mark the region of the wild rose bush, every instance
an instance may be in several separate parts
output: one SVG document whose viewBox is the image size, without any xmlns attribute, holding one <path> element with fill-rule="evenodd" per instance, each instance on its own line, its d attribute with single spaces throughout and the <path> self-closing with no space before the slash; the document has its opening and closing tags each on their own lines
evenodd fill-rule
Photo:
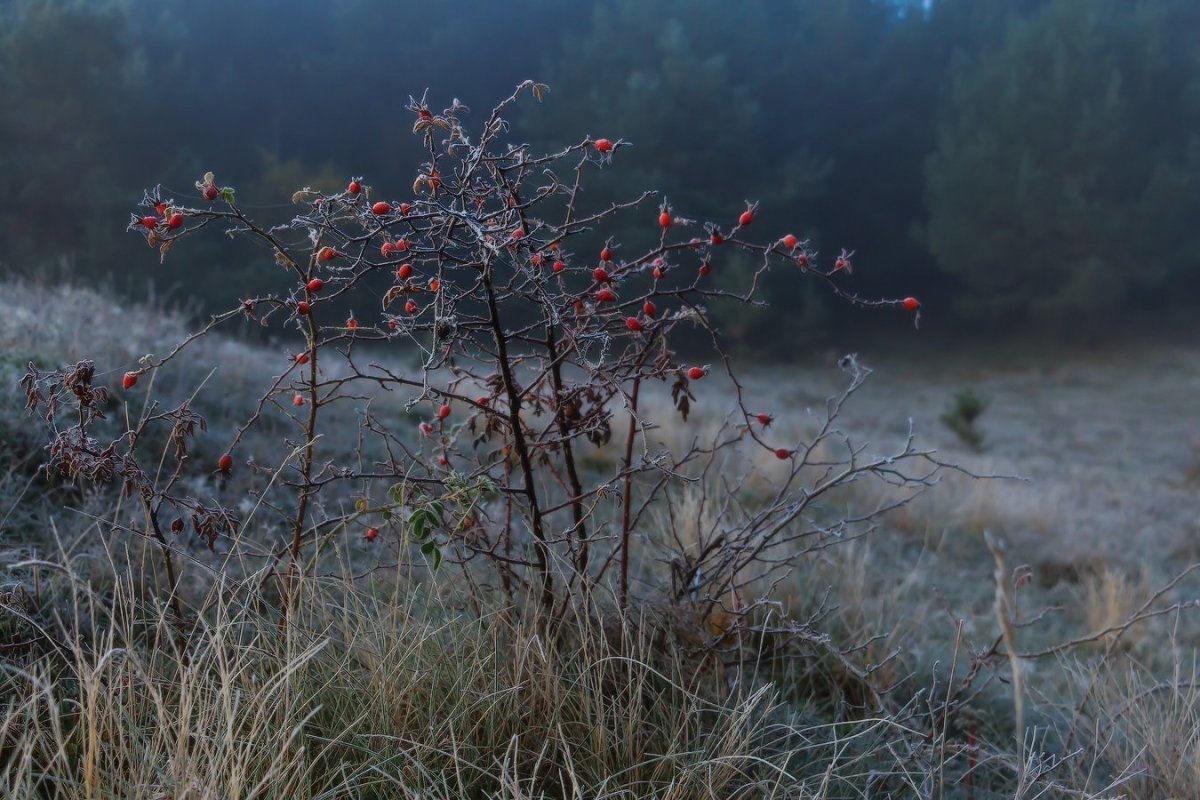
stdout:
<svg viewBox="0 0 1200 800">
<path fill-rule="evenodd" d="M 702 529 L 658 537 L 670 553 L 670 602 L 699 606 L 718 644 L 734 630 L 802 630 L 776 616 L 755 613 L 773 603 L 772 588 L 805 553 L 866 532 L 887 508 L 871 508 L 857 516 L 831 518 L 819 508 L 830 493 L 867 478 L 917 490 L 934 482 L 942 464 L 908 440 L 900 452 L 873 456 L 837 429 L 838 412 L 869 372 L 846 357 L 847 387 L 829 402 L 823 423 L 805 441 L 782 441 L 770 425 L 774 415 L 749 398 L 706 307 L 713 300 L 758 304 L 762 277 L 770 268 L 799 269 L 844 301 L 869 309 L 896 309 L 913 319 L 921 306 L 914 298 L 865 300 L 843 288 L 851 253 L 825 259 L 792 234 L 758 236 L 755 204 L 730 209 L 730 220 L 700 223 L 651 191 L 602 208 L 590 208 L 583 187 L 594 172 L 618 166 L 626 141 L 589 137 L 547 155 L 507 140 L 503 113 L 525 93 L 541 98 L 547 87 L 526 81 L 472 130 L 461 103 L 435 112 L 422 98 L 408 105 L 428 153 L 409 192 L 370 186 L 361 176 L 333 195 L 302 188 L 292 198 L 301 210 L 287 225 L 259 226 L 211 172 L 197 183 L 199 203 L 149 191 L 129 226 L 169 261 L 170 250 L 216 230 L 266 247 L 280 268 L 278 293 L 247 298 L 160 357 L 148 356 L 111 391 L 88 360 L 66 370 L 31 370 L 24 383 L 30 404 L 55 425 L 47 470 L 70 480 L 118 484 L 145 509 L 145 524 L 130 529 L 157 542 L 166 563 L 170 596 L 180 617 L 176 537 L 190 529 L 212 546 L 245 547 L 253 539 L 233 500 L 199 499 L 181 490 L 187 476 L 209 470 L 221 479 L 248 470 L 259 498 L 282 489 L 290 501 L 259 503 L 287 534 L 266 548 L 272 559 L 268 576 L 280 578 L 283 619 L 317 545 L 339 535 L 400 542 L 403 556 L 460 569 L 469 579 L 480 564 L 493 571 L 505 602 L 533 601 L 550 609 L 584 601 L 627 609 L 637 597 L 630 574 L 647 563 L 651 510 L 672 505 L 687 486 L 697 487 L 713 510 Z M 131 396 L 150 372 L 184 356 L 190 343 L 246 316 L 293 338 L 293 355 L 245 418 L 216 463 L 198 464 L 189 456 L 207 424 L 187 403 L 164 411 L 152 405 L 117 439 L 102 443 L 91 431 L 112 397 Z M 673 450 L 656 445 L 644 398 L 653 385 L 669 390 L 674 414 L 685 427 L 697 401 L 694 386 L 722 380 L 731 402 L 717 431 Z M 292 423 L 281 464 L 260 464 L 239 454 L 245 434 L 280 412 Z M 723 454 L 744 453 L 758 447 L 784 469 L 768 490 L 743 503 L 748 473 Z M 331 408 L 353 403 L 360 417 L 356 458 L 342 458 L 326 443 L 349 433 L 331 429 Z M 373 411 L 366 398 L 381 391 L 400 393 L 422 417 L 417 428 Z M 710 277 L 735 251 L 754 259 L 739 291 L 715 288 Z M 624 246 L 616 222 L 629 220 L 655 232 L 657 244 L 634 253 Z M 151 429 L 164 430 L 172 447 L 161 465 L 141 445 Z M 419 354 L 420 369 L 406 371 L 375 362 L 383 354 Z M 620 456 L 607 465 L 588 458 L 590 449 L 615 446 Z M 701 341 L 709 358 L 683 358 L 673 346 L 681 340 L 694 355 Z"/>
</svg>

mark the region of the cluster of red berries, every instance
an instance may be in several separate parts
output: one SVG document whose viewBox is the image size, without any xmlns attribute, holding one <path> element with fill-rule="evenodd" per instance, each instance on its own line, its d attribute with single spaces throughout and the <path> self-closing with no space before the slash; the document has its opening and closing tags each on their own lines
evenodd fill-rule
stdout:
<svg viewBox="0 0 1200 800">
<path fill-rule="evenodd" d="M 155 231 L 162 227 L 172 230 L 180 228 L 184 222 L 184 217 L 182 213 L 176 210 L 168 202 L 157 200 L 154 205 L 157 215 L 147 215 L 136 219 L 137 223 L 149 231 Z"/>
<path fill-rule="evenodd" d="M 603 246 L 599 254 L 600 264 L 591 271 L 596 288 L 594 299 L 598 305 L 617 302 L 613 265 L 615 245 L 610 241 Z M 155 202 L 156 214 L 134 219 L 149 232 L 164 227 L 173 231 L 184 224 L 184 214 L 163 202 Z M 811 266 L 814 255 L 798 237 L 790 233 L 777 241 L 803 270 Z M 642 316 L 624 317 L 625 328 L 632 333 L 641 333 L 660 311 L 652 299 L 645 299 L 642 306 Z M 567 270 L 565 256 L 558 253 L 559 241 L 547 245 L 552 254 L 536 252 L 529 257 L 533 266 L 539 267 L 548 262 L 556 274 Z M 409 203 L 394 204 L 380 200 L 369 205 L 369 212 L 380 219 L 395 214 L 407 215 L 413 209 Z M 412 246 L 407 238 L 389 239 L 380 245 L 380 253 L 385 259 L 410 250 Z M 690 224 L 676 218 L 670 206 L 664 202 L 659 208 L 657 221 L 664 235 L 679 223 Z M 222 194 L 209 173 L 197 187 L 205 200 L 214 201 Z M 322 245 L 315 253 L 315 262 L 326 263 L 347 256 L 335 247 Z M 737 218 L 736 228 L 744 228 L 754 224 L 758 205 L 749 202 Z M 367 190 L 360 178 L 354 178 L 347 184 L 346 193 L 355 204 Z M 601 156 L 610 157 L 617 145 L 610 139 L 600 138 L 590 142 Z M 833 272 L 852 272 L 851 254 L 843 250 L 834 263 Z M 725 243 L 726 235 L 715 225 L 709 223 L 707 244 L 714 247 Z M 509 247 L 514 250 L 529 236 L 523 224 L 519 224 L 510 235 Z M 303 286 L 308 295 L 317 295 L 327 287 L 325 279 L 313 277 Z M 709 374 L 709 366 L 692 366 L 683 371 L 690 381 L 699 381 Z M 413 264 L 405 261 L 395 269 L 397 280 L 408 281 L 415 275 Z M 658 282 L 667 274 L 668 264 L 660 255 L 653 262 L 652 276 Z M 919 312 L 922 303 L 910 295 L 899 301 L 900 306 L 909 312 Z M 436 169 L 431 174 L 422 177 L 422 183 L 434 192 L 442 185 Z M 122 384 L 127 391 L 137 384 L 141 370 L 124 373 Z M 233 466 L 232 455 L 226 452 L 218 460 L 218 471 L 229 474 Z M 443 404 L 437 409 L 435 422 L 444 422 L 453 413 L 450 404 Z M 311 300 L 298 300 L 295 306 L 297 314 L 304 316 L 312 312 Z M 700 276 L 709 275 L 712 269 L 711 254 L 705 254 L 699 268 Z M 773 415 L 763 412 L 752 416 L 764 429 L 774 421 Z M 792 458 L 796 451 L 778 447 L 771 452 L 780 460 Z M 421 435 L 428 437 L 434 434 L 434 425 L 426 420 L 418 425 Z M 411 297 L 404 305 L 405 312 L 414 316 L 421 308 Z M 300 366 L 311 361 L 308 351 L 293 356 L 294 362 Z M 428 283 L 429 291 L 439 292 L 440 280 L 433 276 Z M 298 393 L 293 396 L 293 404 L 299 408 L 306 403 L 304 395 Z M 360 325 L 352 315 L 344 325 L 353 332 Z M 379 530 L 370 527 L 365 534 L 368 541 L 377 538 Z M 690 243 L 693 249 L 703 248 L 704 240 L 694 237 Z M 423 108 L 418 111 L 421 119 L 433 118 L 431 112 Z M 486 409 L 490 399 L 484 395 L 475 402 Z M 253 301 L 246 301 L 248 314 L 253 311 Z M 447 464 L 446 455 L 441 455 L 438 463 Z M 394 330 L 398 325 L 393 318 L 388 324 Z M 582 309 L 582 300 L 577 298 L 576 309 Z"/>
</svg>

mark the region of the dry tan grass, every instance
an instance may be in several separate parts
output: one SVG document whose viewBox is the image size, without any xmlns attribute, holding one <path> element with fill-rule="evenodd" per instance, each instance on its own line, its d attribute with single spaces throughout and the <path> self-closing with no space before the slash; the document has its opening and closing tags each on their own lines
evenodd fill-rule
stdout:
<svg viewBox="0 0 1200 800">
<path fill-rule="evenodd" d="M 70 572 L 63 574 L 92 635 L 75 641 L 61 637 L 59 653 L 8 663 L 0 676 L 0 795 L 7 797 L 102 798 L 431 797 L 579 798 L 826 797 L 855 785 L 870 768 L 884 768 L 896 758 L 875 745 L 844 750 L 833 743 L 842 736 L 861 737 L 862 744 L 906 734 L 888 720 L 868 720 L 854 728 L 801 727 L 778 705 L 770 685 L 746 686 L 722 697 L 699 690 L 677 660 L 632 629 L 615 641 L 589 626 L 563 628 L 542 618 L 516 622 L 501 615 L 476 620 L 440 605 L 399 576 L 360 592 L 341 581 L 308 581 L 286 632 L 226 595 L 189 633 L 184 656 L 164 638 L 169 624 L 133 598 L 131 584 L 118 581 L 110 598 L 96 596 Z"/>
<path fill-rule="evenodd" d="M 1156 676 L 1136 667 L 1110 671 L 1101 676 L 1086 710 L 1085 721 L 1081 722 L 1094 746 L 1095 772 L 1112 776 L 1123 783 L 1121 796 L 1133 798 L 1170 798 L 1177 800 L 1200 797 L 1200 684 L 1193 655 L 1191 661 L 1176 661 L 1176 669 L 1169 676 Z"/>
<path fill-rule="evenodd" d="M 1108 646 L 1116 636 L 1115 631 L 1125 621 L 1131 618 L 1153 590 L 1154 582 L 1150 580 L 1144 569 L 1138 569 L 1131 574 L 1119 569 L 1109 567 L 1084 577 L 1079 599 L 1085 630 L 1091 631 L 1114 630 L 1099 643 Z M 1148 621 L 1122 631 L 1121 642 L 1124 647 L 1131 648 L 1153 627 Z"/>
</svg>

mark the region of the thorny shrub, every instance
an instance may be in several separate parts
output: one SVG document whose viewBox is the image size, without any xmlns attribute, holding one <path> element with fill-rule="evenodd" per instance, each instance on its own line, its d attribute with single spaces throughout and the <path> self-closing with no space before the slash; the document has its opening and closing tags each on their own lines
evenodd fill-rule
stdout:
<svg viewBox="0 0 1200 800">
<path fill-rule="evenodd" d="M 547 88 L 528 80 L 492 110 L 476 133 L 468 128 L 463 104 L 434 111 L 422 98 L 408 104 L 429 156 L 408 193 L 369 186 L 360 176 L 339 193 L 295 192 L 299 212 L 289 223 L 268 229 L 256 223 L 210 172 L 197 185 L 199 203 L 166 197 L 160 187 L 148 192 L 129 226 L 167 259 L 170 250 L 215 228 L 268 249 L 279 268 L 279 289 L 219 314 L 163 357 L 145 356 L 116 393 L 138 391 L 139 379 L 184 355 L 195 340 L 245 316 L 294 337 L 294 352 L 213 463 L 198 464 L 188 455 L 207 424 L 187 403 L 163 412 L 152 404 L 115 441 L 99 442 L 90 431 L 111 397 L 89 360 L 57 372 L 31 369 L 24 382 L 29 404 L 55 426 L 46 471 L 67 480 L 118 484 L 143 507 L 145 524 L 130 528 L 161 547 L 174 611 L 182 619 L 174 538 L 189 528 L 211 546 L 248 547 L 254 538 L 230 501 L 200 500 L 181 491 L 187 476 L 211 470 L 220 480 L 247 469 L 259 498 L 282 488 L 291 501 L 260 502 L 262 513 L 276 514 L 285 536 L 263 551 L 280 588 L 282 623 L 316 544 L 355 532 L 372 545 L 384 532 L 404 557 L 460 569 L 480 595 L 479 569 L 491 569 L 491 600 L 558 611 L 580 607 L 628 610 L 639 597 L 630 574 L 651 564 L 652 521 L 662 508 L 673 521 L 684 491 L 698 491 L 709 512 L 658 537 L 666 549 L 668 602 L 698 610 L 717 649 L 750 635 L 785 634 L 821 642 L 808 621 L 789 620 L 772 593 L 800 557 L 869 530 L 886 506 L 848 517 L 822 511 L 825 497 L 867 477 L 917 491 L 935 481 L 942 464 L 908 440 L 898 453 L 874 456 L 837 429 L 838 411 L 868 375 L 852 356 L 842 360 L 848 383 L 804 442 L 780 440 L 769 411 L 751 401 L 705 308 L 711 300 L 758 304 L 762 276 L 771 268 L 800 269 L 835 297 L 864 308 L 920 313 L 916 299 L 863 299 L 843 287 L 850 255 L 824 259 L 792 234 L 757 237 L 756 203 L 731 207 L 728 221 L 700 223 L 651 192 L 601 208 L 589 208 L 583 188 L 590 174 L 619 164 L 626 141 L 590 137 L 547 155 L 507 141 L 503 113 L 526 91 L 540 98 Z M 673 450 L 656 444 L 644 400 L 650 384 L 664 386 L 684 427 L 697 401 L 696 383 L 721 381 L 732 401 L 720 426 Z M 295 425 L 281 466 L 238 457 L 245 433 L 279 412 Z M 358 456 L 342 460 L 324 443 L 348 432 L 327 430 L 328 409 L 340 403 L 359 404 Z M 767 489 L 748 494 L 750 470 L 721 457 L 735 448 L 758 448 L 782 471 Z M 736 291 L 716 286 L 710 277 L 735 250 L 755 262 Z M 171 448 L 163 464 L 145 468 L 139 445 L 152 427 L 168 430 Z M 379 390 L 408 392 L 407 415 L 389 417 L 364 400 Z M 646 226 L 658 243 L 631 253 L 612 226 L 617 222 Z M 420 354 L 420 369 L 407 372 L 371 360 L 383 352 Z M 683 360 L 672 347 L 679 340 L 711 354 L 709 363 Z M 587 450 L 609 447 L 619 454 L 608 461 L 589 459 Z"/>
</svg>

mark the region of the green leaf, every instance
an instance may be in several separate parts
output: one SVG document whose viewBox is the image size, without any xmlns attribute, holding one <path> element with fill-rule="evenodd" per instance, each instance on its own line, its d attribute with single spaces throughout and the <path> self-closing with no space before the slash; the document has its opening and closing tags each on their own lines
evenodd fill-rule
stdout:
<svg viewBox="0 0 1200 800">
<path fill-rule="evenodd" d="M 432 569 L 437 570 L 442 562 L 442 555 L 440 550 L 435 542 L 430 541 L 421 546 L 421 552 L 431 559 L 432 563 Z"/>
<path fill-rule="evenodd" d="M 427 513 L 424 509 L 418 509 L 412 513 L 410 520 L 412 527 L 412 534 L 415 539 L 419 541 L 424 539 L 429 535 Z"/>
</svg>

